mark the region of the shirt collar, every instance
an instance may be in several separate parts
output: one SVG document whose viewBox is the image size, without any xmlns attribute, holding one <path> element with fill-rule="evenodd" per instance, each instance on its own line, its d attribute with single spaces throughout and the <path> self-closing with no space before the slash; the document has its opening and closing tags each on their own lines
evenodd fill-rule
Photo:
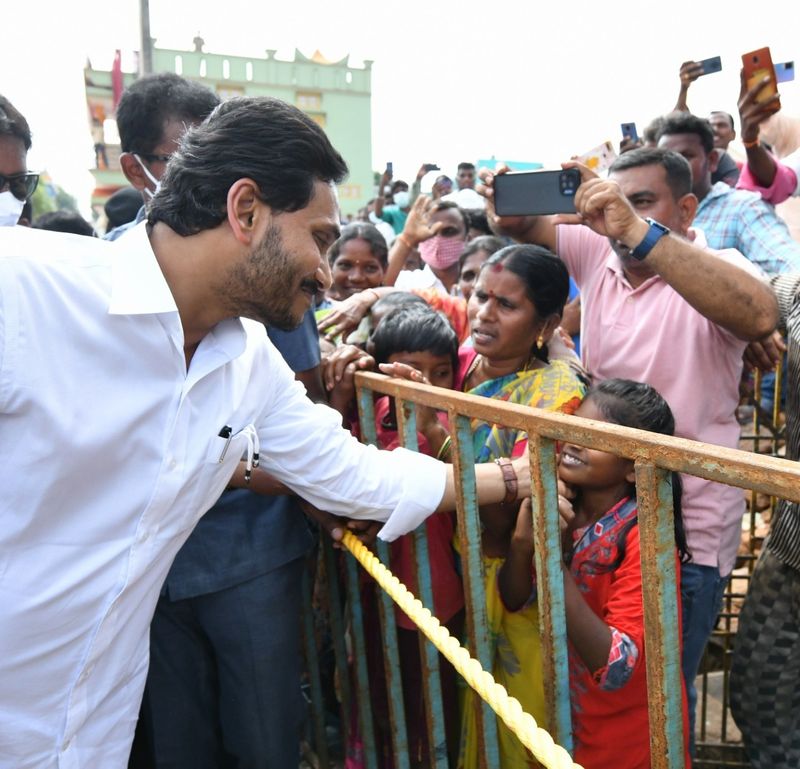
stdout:
<svg viewBox="0 0 800 769">
<path fill-rule="evenodd" d="M 177 306 L 159 265 L 149 240 L 146 222 L 142 222 L 113 243 L 114 257 L 112 268 L 112 282 L 109 314 L 155 314 L 169 312 L 177 312 Z"/>
<path fill-rule="evenodd" d="M 713 184 L 706 196 L 698 203 L 698 212 L 709 202 L 717 198 L 724 196 L 733 192 L 733 188 L 723 181 L 720 181 Z"/>
</svg>

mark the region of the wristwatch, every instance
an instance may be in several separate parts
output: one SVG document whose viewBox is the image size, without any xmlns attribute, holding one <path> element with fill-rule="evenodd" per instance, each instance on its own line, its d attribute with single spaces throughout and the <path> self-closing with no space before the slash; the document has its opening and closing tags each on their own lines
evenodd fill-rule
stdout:
<svg viewBox="0 0 800 769">
<path fill-rule="evenodd" d="M 650 218 L 644 219 L 649 225 L 648 231 L 644 239 L 634 248 L 630 251 L 630 255 L 639 261 L 644 260 L 659 240 L 670 232 L 669 228 Z"/>
</svg>

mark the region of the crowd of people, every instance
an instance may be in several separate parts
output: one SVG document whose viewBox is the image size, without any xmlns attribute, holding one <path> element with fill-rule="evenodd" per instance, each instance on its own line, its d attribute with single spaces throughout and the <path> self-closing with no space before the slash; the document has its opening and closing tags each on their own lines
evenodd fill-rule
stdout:
<svg viewBox="0 0 800 769">
<path fill-rule="evenodd" d="M 439 173 L 429 195 L 420 190 L 426 174 L 442 170 L 424 163 L 411 185 L 384 171 L 375 198 L 349 222 L 342 221 L 334 190 L 348 168 L 321 128 L 299 110 L 273 98 L 237 98 L 223 103 L 206 87 L 170 73 L 141 77 L 124 92 L 116 113 L 123 171 L 131 186 L 108 201 L 106 235 L 69 211 L 32 217 L 29 204 L 39 178 L 25 164 L 33 138 L 26 119 L 0 96 L 0 457 L 4 466 L 0 563 L 0 767 L 296 767 L 304 717 L 300 625 L 302 573 L 321 532 L 339 540 L 344 529 L 391 542 L 391 569 L 408 585 L 416 580 L 411 531 L 425 524 L 435 615 L 458 637 L 465 637 L 465 605 L 448 414 L 420 405 L 416 414 L 418 453 L 401 448 L 394 399 L 376 397 L 373 426 L 359 423 L 354 374 L 368 370 L 467 394 L 737 448 L 740 383 L 748 365 L 770 370 L 787 355 L 786 457 L 800 459 L 799 333 L 800 248 L 773 206 L 800 191 L 800 155 L 779 158 L 758 137 L 773 105 L 742 80 L 738 117 L 747 159 L 738 164 L 727 151 L 736 121 L 728 114 L 692 115 L 686 101 L 698 65 L 686 62 L 676 109 L 653 120 L 640 140 L 627 140 L 603 177 L 574 160 L 564 165 L 581 173 L 574 214 L 504 217 L 494 211 L 495 179 L 511 170 L 459 163 L 454 179 Z M 567 442 L 557 449 L 560 518 L 575 760 L 589 769 L 646 769 L 651 763 L 634 462 Z M 546 725 L 527 440 L 523 431 L 476 419 L 471 422 L 481 522 L 481 555 L 494 677 L 541 723 Z M 800 759 L 800 514 L 797 503 L 780 504 L 741 615 L 731 677 L 731 706 L 753 767 L 797 767 Z M 695 678 L 737 556 L 745 507 L 742 490 L 674 473 L 676 601 L 681 620 L 682 700 L 687 768 L 694 754 Z M 410 766 L 429 766 L 436 746 L 428 745 L 418 632 L 399 610 L 396 617 Z M 455 672 L 442 660 L 440 674 L 448 763 L 458 769 L 481 766 L 476 694 L 460 694 Z M 366 588 L 362 599 L 380 767 L 394 766 L 378 606 Z M 514 734 L 498 722 L 500 766 L 511 769 L 536 765 Z M 348 769 L 363 766 L 361 725 L 353 712 L 346 747 Z M 378 451 L 358 441 L 376 434 Z"/>
</svg>

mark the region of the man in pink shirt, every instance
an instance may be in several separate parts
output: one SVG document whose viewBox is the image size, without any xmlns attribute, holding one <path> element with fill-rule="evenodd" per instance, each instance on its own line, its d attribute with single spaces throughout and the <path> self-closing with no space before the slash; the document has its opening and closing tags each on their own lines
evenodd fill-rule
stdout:
<svg viewBox="0 0 800 769">
<path fill-rule="evenodd" d="M 707 248 L 702 232 L 690 228 L 699 201 L 692 193 L 691 167 L 681 155 L 664 149 L 643 148 L 624 153 L 611 167 L 608 180 L 596 179 L 586 169 L 575 201 L 581 217 L 494 218 L 497 228 L 520 240 L 546 246 L 563 258 L 582 295 L 581 347 L 584 365 L 597 381 L 619 376 L 645 382 L 656 388 L 669 403 L 675 416 L 677 436 L 736 448 L 740 430 L 735 418 L 743 354 L 747 341 L 763 338 L 776 327 L 776 300 L 755 267 L 737 251 L 714 252 Z M 692 717 L 697 696 L 692 684 L 721 602 L 723 589 L 735 561 L 744 509 L 743 491 L 687 476 L 684 489 L 683 514 L 692 561 L 682 568 L 683 666 Z M 637 229 L 623 238 L 611 237 L 616 218 L 623 216 L 638 219 Z"/>
</svg>

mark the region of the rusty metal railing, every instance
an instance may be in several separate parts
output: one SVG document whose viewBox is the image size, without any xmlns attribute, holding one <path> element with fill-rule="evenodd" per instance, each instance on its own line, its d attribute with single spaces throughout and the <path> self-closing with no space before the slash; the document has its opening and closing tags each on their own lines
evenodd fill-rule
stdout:
<svg viewBox="0 0 800 769">
<path fill-rule="evenodd" d="M 549 728 L 555 740 L 569 750 L 572 746 L 566 628 L 557 506 L 556 441 L 566 441 L 615 454 L 635 461 L 645 614 L 645 640 L 650 713 L 652 765 L 658 769 L 678 769 L 683 766 L 683 732 L 680 661 L 670 472 L 675 471 L 800 502 L 800 469 L 796 464 L 779 459 L 534 409 L 361 372 L 356 377 L 362 432 L 366 441 L 375 443 L 373 393 L 395 397 L 400 441 L 408 448 L 417 449 L 415 404 L 429 406 L 449 414 L 457 488 L 457 510 L 467 614 L 468 647 L 485 669 L 492 670 L 492 657 L 486 613 L 470 419 L 475 418 L 527 432 L 530 452 L 534 529 L 545 693 Z M 355 561 L 347 557 L 350 617 L 363 762 L 367 769 L 379 767 L 369 712 L 370 685 L 365 666 L 358 661 L 364 652 Z M 398 653 L 391 609 L 382 613 L 386 679 L 393 722 L 392 747 L 396 768 L 409 766 L 402 720 L 402 693 L 397 666 Z M 447 768 L 442 705 L 437 696 L 438 658 L 422 640 L 426 721 L 432 766 Z M 500 766 L 495 719 L 485 706 L 479 719 L 482 767 Z M 429 609 L 433 604 L 424 526 L 415 533 L 418 595 Z M 348 691 L 342 714 L 346 726 L 353 711 L 352 692 Z M 336 652 L 340 671 L 347 668 L 343 649 Z M 379 545 L 378 557 L 388 566 L 388 551 Z M 327 577 L 337 582 L 331 565 Z"/>
</svg>

